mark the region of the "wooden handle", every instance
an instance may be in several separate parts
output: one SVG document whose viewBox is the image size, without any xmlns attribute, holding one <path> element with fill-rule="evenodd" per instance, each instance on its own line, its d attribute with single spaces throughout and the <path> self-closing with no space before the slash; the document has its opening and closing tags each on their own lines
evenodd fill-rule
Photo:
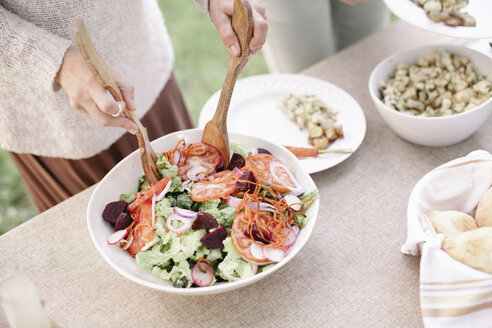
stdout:
<svg viewBox="0 0 492 328">
<path fill-rule="evenodd" d="M 110 70 L 100 56 L 92 42 L 87 32 L 85 25 L 81 19 L 76 19 L 74 26 L 75 36 L 79 49 L 89 68 L 94 75 L 96 79 L 103 88 L 109 91 L 116 101 L 123 101 L 123 96 L 112 75 Z"/>
<path fill-rule="evenodd" d="M 239 40 L 241 49 L 241 55 L 238 57 L 229 54 L 228 63 L 228 68 L 227 73 L 220 96 L 214 117 L 214 119 L 224 127 L 226 134 L 226 124 L 227 114 L 236 80 L 239 73 L 239 68 L 247 61 L 249 53 L 249 44 L 253 35 L 253 18 L 251 6 L 247 0 L 234 0 L 234 4 L 232 22 L 232 26 Z"/>
<path fill-rule="evenodd" d="M 86 63 L 98 82 L 104 89 L 108 90 L 116 101 L 124 101 L 122 93 L 115 81 L 110 70 L 97 51 L 89 36 L 85 25 L 81 19 L 76 19 L 74 25 L 75 37 L 81 53 Z M 150 145 L 146 129 L 141 123 L 133 111 L 128 110 L 125 105 L 124 113 L 126 117 L 134 122 L 137 126 L 138 130 L 136 134 L 138 141 L 142 161 L 145 174 L 149 182 L 155 184 L 158 176 L 156 172 L 155 163 L 158 158 Z"/>
</svg>

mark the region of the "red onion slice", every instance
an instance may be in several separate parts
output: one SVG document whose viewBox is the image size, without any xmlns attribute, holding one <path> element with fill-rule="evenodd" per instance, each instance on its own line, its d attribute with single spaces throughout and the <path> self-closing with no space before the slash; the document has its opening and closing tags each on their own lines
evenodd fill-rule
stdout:
<svg viewBox="0 0 492 328">
<path fill-rule="evenodd" d="M 236 167 L 234 167 L 233 172 L 237 178 L 241 178 L 241 177 L 243 174 L 243 172 L 239 171 L 241 170 Z"/>
<path fill-rule="evenodd" d="M 253 242 L 250 247 L 250 252 L 252 256 L 258 260 L 262 260 L 266 258 L 264 254 L 264 251 L 263 246 L 260 245 L 254 242 Z"/>
<path fill-rule="evenodd" d="M 177 149 L 173 154 L 173 165 L 179 165 L 181 158 L 181 153 L 179 149 Z"/>
<path fill-rule="evenodd" d="M 258 148 L 253 148 L 251 153 L 253 154 L 251 154 L 252 156 L 258 154 Z"/>
<path fill-rule="evenodd" d="M 296 225 L 294 225 L 291 227 L 292 231 L 296 234 L 297 237 L 299 234 L 301 229 L 300 226 Z"/>
<path fill-rule="evenodd" d="M 110 245 L 114 245 L 118 243 L 127 235 L 128 231 L 125 229 L 121 230 L 119 230 L 111 234 L 108 238 L 107 243 Z"/>
<path fill-rule="evenodd" d="M 157 197 L 156 195 L 155 201 L 158 202 L 162 199 L 169 190 L 172 182 L 172 180 L 170 180 L 166 185 L 162 191 Z"/>
<path fill-rule="evenodd" d="M 187 171 L 187 178 L 193 181 L 197 181 L 202 179 L 206 177 L 205 176 L 206 168 L 202 166 L 194 166 Z"/>
<path fill-rule="evenodd" d="M 177 215 L 175 214 L 171 214 L 167 219 L 166 224 L 170 231 L 171 231 L 178 234 L 186 231 L 190 229 L 192 224 L 193 223 L 189 220 L 183 219 Z M 182 223 L 181 227 L 176 227 L 172 225 L 173 221 L 178 221 Z"/>
<path fill-rule="evenodd" d="M 301 201 L 297 196 L 291 195 L 286 195 L 284 198 L 284 199 L 286 203 L 291 209 L 295 211 L 299 211 L 301 208 Z"/>
<path fill-rule="evenodd" d="M 225 203 L 230 206 L 234 207 L 238 207 L 242 201 L 243 200 L 232 196 L 229 196 L 229 197 L 225 199 Z"/>
<path fill-rule="evenodd" d="M 263 211 L 275 212 L 277 209 L 276 207 L 268 203 L 260 202 L 258 207 L 258 203 L 250 202 L 247 206 L 251 209 Z M 233 207 L 238 207 L 242 201 L 242 199 L 231 196 L 224 200 L 226 204 Z"/>
<path fill-rule="evenodd" d="M 274 262 L 279 262 L 285 257 L 285 253 L 282 250 L 269 247 L 264 247 L 263 251 L 266 258 Z"/>
<path fill-rule="evenodd" d="M 194 283 L 200 287 L 205 287 L 209 286 L 212 282 L 214 277 L 214 273 L 212 268 L 208 263 L 204 261 L 200 261 L 194 265 L 191 271 L 192 281 L 193 279 Z"/>
<path fill-rule="evenodd" d="M 180 208 L 175 206 L 173 209 L 174 213 L 182 218 L 189 219 L 196 219 L 198 215 L 198 213 L 190 210 Z"/>
<path fill-rule="evenodd" d="M 134 237 L 133 239 L 133 235 L 131 235 L 129 239 L 127 240 L 129 241 L 124 240 L 125 243 L 126 241 L 126 245 L 123 247 L 122 248 L 123 250 L 127 250 L 130 246 L 132 244 Z"/>
<path fill-rule="evenodd" d="M 271 172 L 273 178 L 279 182 L 281 184 L 290 190 L 293 194 L 298 194 L 304 191 L 302 186 L 299 183 L 293 174 L 288 167 L 284 164 L 280 162 L 273 162 L 271 163 L 270 164 L 270 174 Z M 295 188 L 293 190 L 291 187 L 284 184 L 282 179 L 277 175 L 276 168 L 279 168 L 277 167 L 283 168 L 288 175 L 290 180 L 295 184 Z"/>
<path fill-rule="evenodd" d="M 191 183 L 191 180 L 184 180 L 181 184 L 182 187 L 185 187 Z"/>
</svg>

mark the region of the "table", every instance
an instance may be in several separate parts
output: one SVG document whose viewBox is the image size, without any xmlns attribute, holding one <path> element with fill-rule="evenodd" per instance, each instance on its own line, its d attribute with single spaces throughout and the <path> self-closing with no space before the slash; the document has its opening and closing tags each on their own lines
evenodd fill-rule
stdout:
<svg viewBox="0 0 492 328">
<path fill-rule="evenodd" d="M 419 258 L 402 255 L 399 250 L 406 237 L 406 204 L 413 185 L 428 171 L 438 165 L 477 149 L 492 150 L 492 121 L 488 120 L 482 128 L 466 141 L 452 147 L 432 148 L 413 145 L 397 137 L 385 124 L 377 112 L 369 96 L 367 85 L 370 72 L 379 61 L 397 51 L 435 43 L 456 42 L 456 40 L 430 34 L 399 21 L 388 28 L 317 64 L 301 73 L 329 81 L 345 89 L 361 104 L 367 119 L 367 135 L 360 149 L 342 164 L 313 176 L 322 196 L 319 215 L 312 237 L 296 258 L 274 274 L 253 285 L 223 294 L 199 297 L 175 296 L 145 288 L 122 277 L 105 262 L 91 242 L 86 225 L 86 208 L 94 186 L 45 212 L 0 237 L 0 280 L 19 274 L 29 277 L 37 286 L 49 315 L 62 327 L 249 327 L 253 326 L 310 327 L 422 327 L 418 292 Z M 6 326 L 4 314 L 0 310 L 0 326 Z"/>
</svg>

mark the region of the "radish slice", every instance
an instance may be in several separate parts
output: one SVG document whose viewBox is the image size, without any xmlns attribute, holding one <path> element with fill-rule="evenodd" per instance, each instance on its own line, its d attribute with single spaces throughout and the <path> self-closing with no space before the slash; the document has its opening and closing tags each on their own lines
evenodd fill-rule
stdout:
<svg viewBox="0 0 492 328">
<path fill-rule="evenodd" d="M 292 230 L 295 234 L 297 237 L 299 234 L 301 229 L 300 226 L 296 225 L 293 225 L 291 228 Z"/>
<path fill-rule="evenodd" d="M 132 244 L 134 237 L 133 239 L 133 235 L 131 235 L 129 239 L 128 240 L 128 241 L 124 240 L 122 241 L 127 243 L 126 244 L 124 247 L 122 247 L 123 250 L 127 250 L 130 246 Z"/>
<path fill-rule="evenodd" d="M 109 245 L 114 245 L 120 242 L 127 234 L 128 233 L 127 230 L 123 229 L 124 230 L 119 230 L 113 233 L 109 236 L 107 241 Z"/>
<path fill-rule="evenodd" d="M 258 260 L 262 260 L 265 259 L 264 250 L 263 252 L 263 247 L 258 244 L 253 242 L 250 247 L 250 251 L 252 256 Z"/>
<path fill-rule="evenodd" d="M 173 154 L 173 165 L 179 165 L 181 158 L 181 153 L 179 149 L 177 149 Z"/>
<path fill-rule="evenodd" d="M 301 208 L 301 203 L 300 199 L 296 196 L 292 195 L 286 195 L 284 198 L 284 199 L 286 203 L 291 209 L 295 211 L 299 211 Z"/>
<path fill-rule="evenodd" d="M 205 178 L 205 173 L 207 170 L 205 167 L 201 166 L 194 166 L 187 171 L 187 178 L 193 181 L 201 180 L 201 179 Z"/>
<path fill-rule="evenodd" d="M 166 223 L 168 228 L 173 232 L 176 233 L 182 233 L 190 229 L 192 224 L 191 220 L 183 219 L 175 214 L 171 214 L 167 219 Z M 182 223 L 181 227 L 177 227 L 173 226 L 173 221 L 178 221 Z"/>
<path fill-rule="evenodd" d="M 172 182 L 172 180 L 170 180 L 159 195 L 157 196 L 156 197 L 155 201 L 158 202 L 162 199 L 169 190 Z"/>
<path fill-rule="evenodd" d="M 214 277 L 214 273 L 212 268 L 208 263 L 204 261 L 201 261 L 196 264 L 193 267 L 191 271 L 192 281 L 193 279 L 194 283 L 200 287 L 204 287 L 209 286 L 212 282 Z"/>
<path fill-rule="evenodd" d="M 151 209 L 152 215 L 152 227 L 154 227 L 155 223 L 155 207 L 156 201 L 156 197 L 155 193 L 152 197 Z"/>
<path fill-rule="evenodd" d="M 297 194 L 304 192 L 304 190 L 288 167 L 284 164 L 280 162 L 271 162 L 270 165 L 270 172 L 273 178 L 279 182 L 281 184 L 290 190 L 292 193 Z M 284 184 L 282 179 L 277 175 L 276 169 L 280 167 L 284 169 L 284 170 L 288 175 L 290 180 L 295 184 L 295 188 L 293 189 L 289 186 Z"/>
<path fill-rule="evenodd" d="M 274 262 L 278 262 L 282 260 L 285 256 L 285 254 L 282 250 L 269 247 L 265 247 L 263 250 L 263 252 L 266 258 Z"/>
<path fill-rule="evenodd" d="M 286 238 L 282 244 L 282 246 L 291 246 L 296 240 L 297 236 L 293 230 L 289 228 L 285 227 L 284 230 L 288 234 Z"/>
<path fill-rule="evenodd" d="M 230 281 L 236 281 L 240 279 L 241 278 L 237 277 L 231 275 L 227 273 L 227 266 L 223 263 L 225 262 L 221 262 L 218 266 L 218 268 L 224 277 L 225 277 Z"/>
<path fill-rule="evenodd" d="M 196 219 L 198 215 L 198 213 L 190 210 L 180 208 L 175 206 L 173 209 L 174 213 L 182 218 L 189 219 Z"/>
</svg>

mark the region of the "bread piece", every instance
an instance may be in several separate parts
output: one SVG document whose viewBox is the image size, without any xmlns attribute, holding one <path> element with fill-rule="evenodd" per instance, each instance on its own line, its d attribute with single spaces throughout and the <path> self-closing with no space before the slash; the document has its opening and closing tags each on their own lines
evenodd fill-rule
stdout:
<svg viewBox="0 0 492 328">
<path fill-rule="evenodd" d="M 479 227 L 492 227 L 492 188 L 491 188 L 485 192 L 480 199 L 476 211 L 475 218 L 476 222 Z"/>
<path fill-rule="evenodd" d="M 462 263 L 478 270 L 492 274 L 492 227 L 485 227 L 447 237 L 443 241 L 441 248 L 445 251 L 452 257 Z"/>
<path fill-rule="evenodd" d="M 476 224 L 474 219 L 470 216 L 464 213 L 456 211 L 432 211 L 428 217 L 434 228 L 437 233 L 442 233 L 446 236 L 450 236 L 458 234 L 464 232 L 476 229 L 478 228 Z"/>
</svg>

